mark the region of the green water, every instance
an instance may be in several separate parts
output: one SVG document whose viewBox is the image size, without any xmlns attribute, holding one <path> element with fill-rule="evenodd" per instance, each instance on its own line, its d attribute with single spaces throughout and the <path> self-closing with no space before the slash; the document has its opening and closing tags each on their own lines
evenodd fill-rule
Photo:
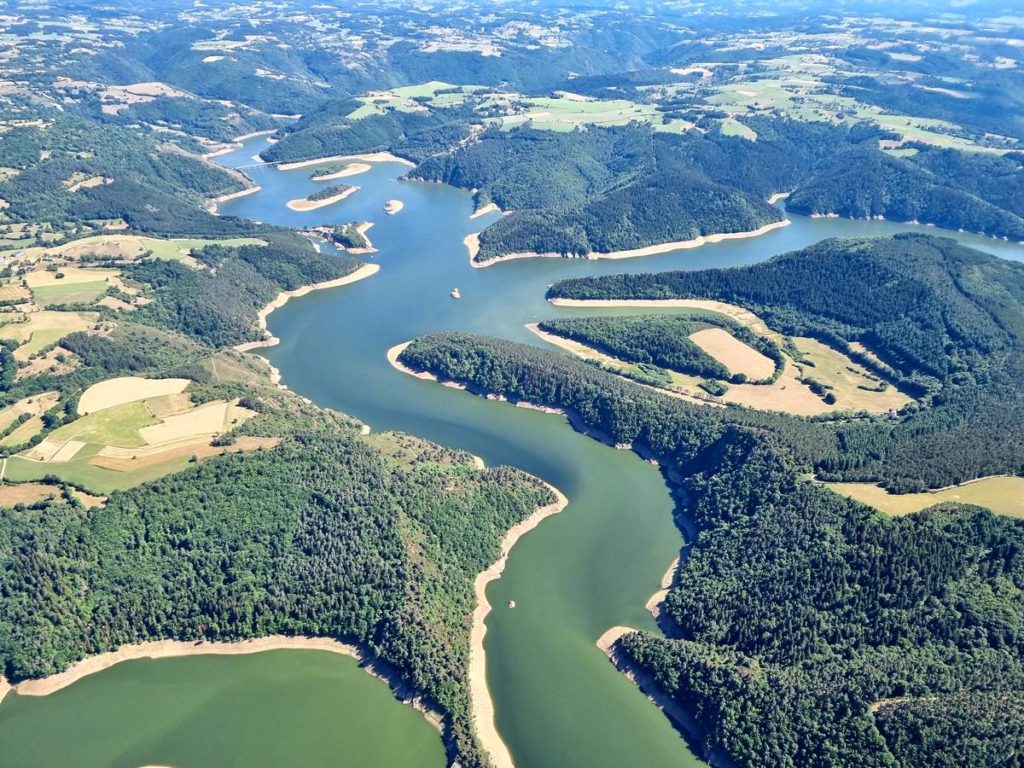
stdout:
<svg viewBox="0 0 1024 768">
<path fill-rule="evenodd" d="M 387 687 L 359 668 L 352 659 L 323 651 L 283 650 L 240 656 L 208 656 L 124 662 L 47 697 L 8 696 L 0 710 L 0 765 L 64 768 L 134 768 L 145 765 L 206 766 L 213 768 L 368 766 L 415 767 L 444 764 L 444 751 L 436 733 L 416 711 L 395 701 Z"/>
<path fill-rule="evenodd" d="M 502 579 L 490 586 L 491 613 L 485 645 L 498 728 L 519 768 L 640 765 L 681 767 L 702 765 L 665 718 L 605 658 L 593 642 L 612 625 L 656 629 L 644 605 L 683 542 L 672 520 L 672 500 L 656 467 L 575 433 L 561 417 L 512 407 L 400 374 L 387 364 L 384 352 L 393 345 L 433 330 L 459 329 L 541 344 L 523 325 L 566 312 L 544 302 L 544 287 L 563 276 L 749 264 L 830 236 L 888 234 L 912 228 L 900 224 L 792 217 L 794 224 L 761 237 L 624 262 L 547 259 L 516 261 L 472 270 L 461 239 L 492 221 L 495 215 L 470 221 L 470 195 L 441 185 L 398 181 L 405 167 L 388 162 L 350 180 L 362 189 L 338 205 L 306 213 L 290 212 L 284 203 L 319 188 L 308 169 L 285 172 L 266 167 L 245 169 L 263 191 L 222 205 L 222 213 L 293 226 L 357 220 L 374 220 L 370 236 L 380 252 L 369 258 L 383 266 L 373 278 L 335 290 L 314 292 L 273 313 L 269 325 L 283 343 L 266 352 L 292 390 L 362 419 L 375 430 L 398 429 L 478 454 L 489 463 L 519 466 L 564 490 L 572 504 L 518 542 Z M 443 765 L 439 740 L 422 720 L 344 658 L 322 661 L 351 669 L 353 679 L 331 678 L 333 716 L 310 692 L 322 690 L 314 674 L 288 681 L 295 700 L 254 697 L 243 688 L 275 677 L 278 661 L 274 653 L 249 659 L 250 680 L 231 677 L 237 659 L 179 659 L 128 665 L 97 675 L 47 699 L 29 702 L 16 698 L 0 707 L 0 744 L 27 742 L 10 724 L 17 713 L 34 708 L 57 747 L 111 756 L 131 755 L 136 764 L 162 762 L 177 766 L 230 765 L 243 760 L 249 766 L 312 765 L 329 753 L 333 765 L 386 766 L 403 764 L 385 750 L 431 742 L 435 748 L 411 755 L 418 765 Z M 247 735 L 224 730 L 214 744 L 208 738 L 220 708 L 243 719 L 255 701 L 284 717 L 309 718 L 301 732 L 279 728 L 280 752 L 254 748 Z M 181 685 L 167 694 L 176 717 L 170 721 L 138 703 L 151 695 L 152 675 L 170 675 L 171 666 L 182 674 Z M 360 710 L 363 735 L 380 748 L 337 743 L 347 707 Z M 79 727 L 82 714 L 101 710 L 124 700 L 114 732 Z M 1020 247 L 963 235 L 964 242 L 1013 258 L 1024 258 Z M 258 138 L 220 161 L 242 167 L 265 144 Z M 406 206 L 396 217 L 383 215 L 384 200 L 400 198 Z M 371 699 L 356 680 L 361 675 L 381 696 Z M 4 765 L 40 765 L 39 760 L 8 761 Z M 173 741 L 173 756 L 154 750 Z M 236 679 L 240 688 L 223 688 L 224 678 Z M 458 302 L 448 296 L 454 286 L 463 294 Z M 266 736 L 254 725 L 254 739 Z"/>
</svg>

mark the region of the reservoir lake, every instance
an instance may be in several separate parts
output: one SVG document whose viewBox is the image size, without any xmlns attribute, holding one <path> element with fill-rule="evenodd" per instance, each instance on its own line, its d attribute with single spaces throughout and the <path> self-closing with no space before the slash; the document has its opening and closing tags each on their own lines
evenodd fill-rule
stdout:
<svg viewBox="0 0 1024 768">
<path fill-rule="evenodd" d="M 408 167 L 394 162 L 373 163 L 372 170 L 344 180 L 361 188 L 339 203 L 302 214 L 285 205 L 325 186 L 309 179 L 316 167 L 282 171 L 251 159 L 267 142 L 257 137 L 217 161 L 244 171 L 262 190 L 221 204 L 220 213 L 293 227 L 356 221 L 375 222 L 368 235 L 379 252 L 359 258 L 381 264 L 378 274 L 352 285 L 299 297 L 271 314 L 267 325 L 282 343 L 261 351 L 281 372 L 284 385 L 319 404 L 356 416 L 376 431 L 399 430 L 479 455 L 489 464 L 512 464 L 556 486 L 568 496 L 570 505 L 516 543 L 503 576 L 489 587 L 490 613 L 485 648 L 497 727 L 518 768 L 594 768 L 629 765 L 682 768 L 703 765 L 664 716 L 594 646 L 598 636 L 616 624 L 657 631 L 645 604 L 683 544 L 668 488 L 656 466 L 575 432 L 564 418 L 493 401 L 398 373 L 384 358 L 389 347 L 435 330 L 461 330 L 543 345 L 524 325 L 557 315 L 652 311 L 556 308 L 543 299 L 548 284 L 570 276 L 748 265 L 829 237 L 884 235 L 910 230 L 946 235 L 1009 259 L 1024 260 L 1024 248 L 1002 241 L 889 222 L 789 216 L 793 224 L 762 236 L 630 260 L 525 259 L 472 269 L 462 238 L 483 228 L 500 214 L 471 219 L 472 195 L 443 185 L 400 180 Z M 353 659 L 318 651 L 272 651 L 244 656 L 207 656 L 126 662 L 43 698 L 10 694 L 0 707 L 0 734 L 5 766 L 140 766 L 277 768 L 281 766 L 443 766 L 446 758 L 438 733 L 417 712 L 395 700 L 386 685 L 362 671 Z M 406 204 L 394 217 L 382 210 L 390 198 Z"/>
</svg>

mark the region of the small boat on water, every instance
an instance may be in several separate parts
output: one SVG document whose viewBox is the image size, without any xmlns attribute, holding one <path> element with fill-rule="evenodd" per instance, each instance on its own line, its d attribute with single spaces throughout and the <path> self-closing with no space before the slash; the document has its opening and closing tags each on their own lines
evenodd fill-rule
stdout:
<svg viewBox="0 0 1024 768">
<path fill-rule="evenodd" d="M 509 600 L 508 603 L 508 608 L 512 609 L 516 608 L 516 602 L 513 600 Z"/>
<path fill-rule="evenodd" d="M 461 298 L 461 294 L 458 288 L 453 288 L 451 292 L 450 291 L 450 296 L 454 299 L 459 299 Z"/>
</svg>

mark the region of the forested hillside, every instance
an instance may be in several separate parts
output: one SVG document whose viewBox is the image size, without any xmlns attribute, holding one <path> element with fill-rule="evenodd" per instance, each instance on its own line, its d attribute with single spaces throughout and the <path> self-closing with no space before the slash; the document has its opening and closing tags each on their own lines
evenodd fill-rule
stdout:
<svg viewBox="0 0 1024 768">
<path fill-rule="evenodd" d="M 438 706 L 449 720 L 454 749 L 465 765 L 480 765 L 470 725 L 465 681 L 473 578 L 497 556 L 498 541 L 507 529 L 550 500 L 550 491 L 526 475 L 509 469 L 476 470 L 467 457 L 411 438 L 384 435 L 367 442 L 347 420 L 266 389 L 253 396 L 263 414 L 247 431 L 282 438 L 273 450 L 213 459 L 183 473 L 112 496 L 105 507 L 88 510 L 65 500 L 0 515 L 0 558 L 3 572 L 0 607 L 0 655 L 5 676 L 13 681 L 56 673 L 82 657 L 128 644 L 153 639 L 232 640 L 276 634 L 324 636 L 356 642 L 395 666 L 403 680 Z"/>
<path fill-rule="evenodd" d="M 844 452 L 844 437 L 825 424 L 739 410 L 702 408 L 646 390 L 566 355 L 519 344 L 458 334 L 440 334 L 416 340 L 400 357 L 405 364 L 489 393 L 572 411 L 583 424 L 612 442 L 649 449 L 683 486 L 687 514 L 699 532 L 682 563 L 678 587 L 670 591 L 664 610 L 671 640 L 653 634 L 625 635 L 618 648 L 696 716 L 705 750 L 743 766 L 803 766 L 812 757 L 820 766 L 914 766 L 922 753 L 907 750 L 918 726 L 912 718 L 888 718 L 882 731 L 874 729 L 874 704 L 891 698 L 949 696 L 948 706 L 962 715 L 977 692 L 1014 692 L 1024 679 L 1020 638 L 1024 625 L 1024 562 L 1020 555 L 1024 523 L 996 517 L 987 511 L 955 505 L 902 519 L 891 519 L 800 478 L 833 433 L 835 450 Z M 995 736 L 1018 723 L 992 711 L 975 729 L 981 736 Z M 944 765 L 946 744 L 926 746 L 927 760 Z M 993 740 L 986 749 L 1013 749 Z M 950 727 L 939 722 L 930 726 L 939 734 Z"/>
</svg>

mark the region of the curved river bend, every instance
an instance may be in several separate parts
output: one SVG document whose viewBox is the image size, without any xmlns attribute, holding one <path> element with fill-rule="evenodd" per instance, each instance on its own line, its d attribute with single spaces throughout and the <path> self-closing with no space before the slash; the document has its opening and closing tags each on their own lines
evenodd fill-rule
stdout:
<svg viewBox="0 0 1024 768">
<path fill-rule="evenodd" d="M 368 219 L 376 224 L 368 234 L 380 252 L 366 258 L 382 265 L 376 276 L 345 288 L 312 293 L 271 314 L 268 325 L 282 343 L 265 352 L 292 391 L 362 419 L 375 430 L 401 430 L 480 455 L 490 464 L 513 464 L 562 489 L 572 503 L 514 546 L 503 577 L 489 587 L 491 612 L 485 646 L 498 728 L 518 768 L 556 768 L 636 765 L 679 768 L 702 765 L 667 721 L 593 644 L 612 625 L 657 629 L 644 605 L 682 545 L 667 487 L 655 466 L 574 432 L 563 418 L 491 401 L 398 373 L 384 357 L 392 345 L 435 330 L 462 330 L 540 344 L 523 325 L 574 310 L 558 309 L 544 302 L 545 286 L 565 276 L 750 264 L 827 237 L 888 234 L 913 228 L 892 223 L 791 216 L 792 225 L 762 236 L 628 261 L 531 259 L 472 269 L 462 239 L 487 225 L 497 214 L 470 221 L 471 195 L 442 185 L 399 181 L 406 168 L 398 163 L 375 163 L 371 171 L 346 180 L 362 188 L 339 204 L 306 213 L 290 211 L 285 204 L 318 188 L 311 167 L 284 172 L 265 166 L 244 169 L 262 191 L 221 204 L 221 212 L 294 227 Z M 436 734 L 414 711 L 395 702 L 385 686 L 359 671 L 351 659 L 316 652 L 278 651 L 246 657 L 197 657 L 123 664 L 44 699 L 11 696 L 0 709 L 0 744 L 49 740 L 53 758 L 28 750 L 9 765 L 76 765 L 267 766 L 293 765 L 442 766 L 445 758 Z M 1024 259 L 1020 247 L 971 236 L 957 236 L 965 242 L 1009 258 Z M 233 167 L 247 166 L 266 142 L 260 137 L 218 160 Z M 258 749 L 267 733 L 259 723 L 281 714 L 272 730 L 277 751 Z M 406 207 L 394 217 L 382 213 L 386 199 L 402 199 Z M 80 726 L 83 711 L 92 715 L 93 731 Z M 458 286 L 462 300 L 448 297 Z"/>
</svg>

